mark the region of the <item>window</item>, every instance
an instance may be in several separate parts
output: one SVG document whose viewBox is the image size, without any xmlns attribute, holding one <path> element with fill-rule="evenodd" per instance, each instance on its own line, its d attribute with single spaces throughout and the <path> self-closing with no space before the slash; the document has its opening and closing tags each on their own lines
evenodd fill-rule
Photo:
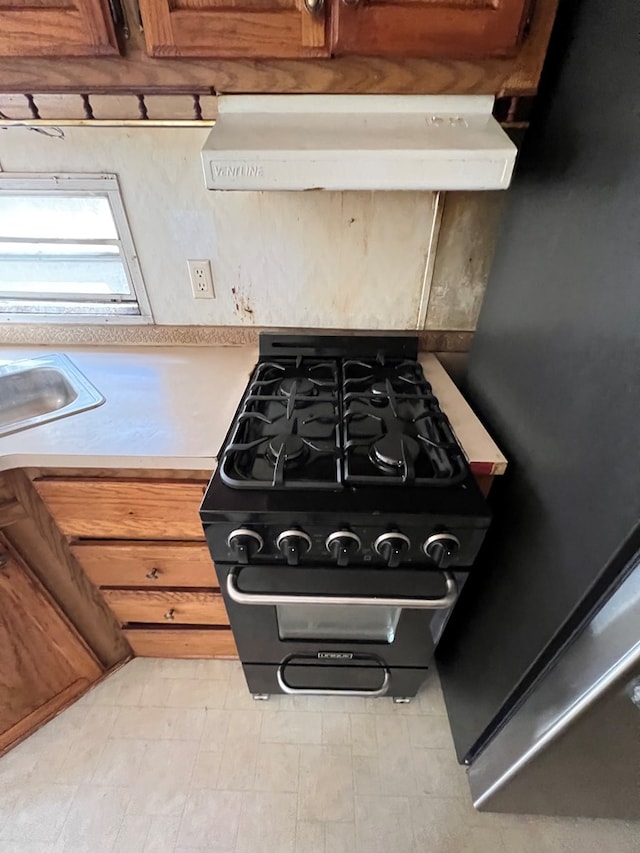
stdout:
<svg viewBox="0 0 640 853">
<path fill-rule="evenodd" d="M 151 322 L 151 316 L 132 240 L 115 175 L 9 175 L 0 172 L 0 320 L 31 322 L 50 319 L 56 322 Z"/>
</svg>

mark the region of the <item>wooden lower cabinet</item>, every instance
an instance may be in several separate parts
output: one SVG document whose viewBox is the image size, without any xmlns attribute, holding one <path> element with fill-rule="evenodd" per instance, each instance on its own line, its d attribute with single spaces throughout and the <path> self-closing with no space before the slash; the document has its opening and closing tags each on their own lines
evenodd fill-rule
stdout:
<svg viewBox="0 0 640 853">
<path fill-rule="evenodd" d="M 60 530 L 67 536 L 93 539 L 200 540 L 204 538 L 198 511 L 207 483 L 199 481 L 184 482 L 172 480 L 146 480 L 69 477 L 36 479 L 34 485 L 55 519 Z"/>
<path fill-rule="evenodd" d="M 4 539 L 0 536 L 0 754 L 25 737 L 68 705 L 102 675 L 102 668 L 87 646 L 44 589 Z"/>
<path fill-rule="evenodd" d="M 167 623 L 171 624 L 224 626 L 229 624 L 229 618 L 220 592 L 204 591 L 153 590 L 116 589 L 104 589 L 103 595 L 107 603 L 121 623 Z"/>
<path fill-rule="evenodd" d="M 71 553 L 116 618 L 134 654 L 144 656 L 173 657 L 237 657 L 223 597 L 218 589 L 215 568 L 206 543 L 198 511 L 206 484 L 201 478 L 185 479 L 93 476 L 89 473 L 85 476 L 44 477 L 33 483 L 61 531 L 68 537 Z"/>
<path fill-rule="evenodd" d="M 231 630 L 227 628 L 137 628 L 124 628 L 124 634 L 136 656 L 145 657 L 176 658 L 226 658 L 235 659 L 238 655 Z"/>
<path fill-rule="evenodd" d="M 71 551 L 91 581 L 98 587 L 142 587 L 149 588 L 170 587 L 193 588 L 214 586 L 217 582 L 214 566 L 207 545 L 203 542 L 174 542 L 83 540 L 72 544 Z"/>
</svg>

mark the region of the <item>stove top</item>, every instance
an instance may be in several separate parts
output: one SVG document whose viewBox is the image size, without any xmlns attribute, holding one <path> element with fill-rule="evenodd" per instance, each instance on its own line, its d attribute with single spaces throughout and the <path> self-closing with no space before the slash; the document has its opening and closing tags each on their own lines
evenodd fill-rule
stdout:
<svg viewBox="0 0 640 853">
<path fill-rule="evenodd" d="M 351 485 L 383 485 L 399 484 L 447 487 L 462 482 L 467 476 L 466 460 L 446 417 L 440 410 L 438 402 L 417 361 L 387 359 L 381 354 L 374 360 L 345 360 L 342 366 L 342 442 L 344 466 L 344 482 Z"/>
<path fill-rule="evenodd" d="M 337 360 L 324 360 L 299 357 L 259 362 L 252 376 L 220 463 L 221 475 L 225 483 L 233 488 L 338 488 L 341 480 L 339 365 Z"/>
<path fill-rule="evenodd" d="M 338 339 L 331 337 L 302 339 L 316 342 L 310 353 L 295 338 L 266 336 L 266 343 L 261 342 L 261 357 L 253 373 L 220 456 L 219 473 L 224 484 L 233 489 L 272 490 L 338 490 L 358 486 L 425 486 L 441 488 L 456 486 L 470 477 L 466 458 L 421 369 L 407 337 Z M 292 353 L 286 345 L 294 340 Z"/>
</svg>

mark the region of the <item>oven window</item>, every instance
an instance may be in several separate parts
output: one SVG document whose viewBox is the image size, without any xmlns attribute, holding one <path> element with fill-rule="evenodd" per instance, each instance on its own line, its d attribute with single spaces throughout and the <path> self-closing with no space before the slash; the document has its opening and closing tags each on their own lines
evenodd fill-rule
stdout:
<svg viewBox="0 0 640 853">
<path fill-rule="evenodd" d="M 402 608 L 375 606 L 333 605 L 299 605 L 280 605 L 276 606 L 279 635 L 282 640 L 304 639 L 313 640 L 356 640 L 383 643 L 393 643 Z"/>
</svg>

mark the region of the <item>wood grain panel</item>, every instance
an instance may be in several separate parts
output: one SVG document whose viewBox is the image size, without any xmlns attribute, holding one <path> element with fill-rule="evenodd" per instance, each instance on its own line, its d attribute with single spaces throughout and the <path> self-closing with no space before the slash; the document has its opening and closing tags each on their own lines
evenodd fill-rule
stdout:
<svg viewBox="0 0 640 853">
<path fill-rule="evenodd" d="M 219 593 L 164 590 L 103 589 L 102 593 L 105 600 L 121 623 L 163 623 L 189 625 L 229 625 L 229 620 L 222 597 Z"/>
<path fill-rule="evenodd" d="M 114 542 L 105 540 L 73 544 L 70 549 L 87 575 L 96 586 L 141 587 L 217 587 L 217 580 L 213 563 L 206 544 L 193 542 Z"/>
<path fill-rule="evenodd" d="M 185 9 L 192 10 L 201 10 L 206 9 L 214 11 L 246 12 L 261 11 L 268 9 L 275 11 L 290 11 L 296 7 L 294 0 L 170 0 L 171 10 Z"/>
<path fill-rule="evenodd" d="M 1 116 L 12 120 L 32 119 L 33 115 L 27 99 L 24 94 L 8 94 L 0 93 L 0 112 Z"/>
<path fill-rule="evenodd" d="M 333 17 L 332 46 L 334 53 L 373 56 L 445 57 L 453 59 L 507 55 L 516 52 L 530 5 L 529 0 L 494 0 L 490 2 L 452 2 L 448 0 L 368 0 L 357 4 L 336 3 Z"/>
<path fill-rule="evenodd" d="M 514 57 L 469 60 L 351 57 L 341 57 L 329 60 L 203 60 L 183 59 L 179 61 L 148 57 L 136 28 L 132 28 L 126 56 L 115 61 L 97 58 L 90 60 L 76 59 L 73 63 L 49 59 L 30 60 L 22 58 L 0 60 L 0 90 L 8 93 L 80 91 L 84 92 L 149 91 L 169 88 L 189 91 L 199 87 L 207 87 L 218 93 L 266 93 L 472 94 L 531 95 L 536 91 L 557 6 L 558 0 L 536 0 L 529 32 Z M 130 20 L 135 20 L 135 7 L 125 0 Z"/>
<path fill-rule="evenodd" d="M 144 34 L 148 52 L 151 56 L 206 57 L 218 58 L 227 57 L 261 57 L 284 58 L 328 55 L 328 47 L 324 46 L 324 25 L 320 28 L 322 39 L 305 39 L 305 17 L 310 18 L 309 13 L 297 7 L 293 0 L 261 0 L 258 6 L 253 0 L 243 3 L 238 0 L 231 6 L 224 0 L 140 0 L 140 10 L 144 25 Z"/>
<path fill-rule="evenodd" d="M 67 700 L 62 694 L 71 689 L 80 691 L 101 675 L 102 668 L 51 599 L 10 547 L 7 541 L 0 537 L 0 753 L 21 734 L 21 722 L 31 716 L 30 725 L 35 725 L 42 715 L 51 716 L 51 709 L 46 706 L 58 696 L 61 703 Z"/>
<path fill-rule="evenodd" d="M 4 529 L 4 534 L 29 567 L 79 632 L 97 657 L 105 667 L 111 667 L 129 656 L 130 650 L 116 620 L 96 589 L 86 576 L 71 553 L 67 541 L 60 532 L 26 474 L 22 471 L 16 470 L 0 475 L 0 494 L 12 493 L 24 509 L 25 519 L 14 523 Z"/>
<path fill-rule="evenodd" d="M 61 478 L 35 481 L 35 486 L 64 534 L 73 537 L 116 539 L 165 539 L 172 540 L 187 539 L 202 540 L 204 536 L 198 512 L 206 484 L 194 482 L 115 480 Z"/>
<path fill-rule="evenodd" d="M 4 501 L 0 500 L 0 528 L 6 527 L 18 521 L 24 520 L 26 516 L 22 505 L 14 498 Z"/>
<path fill-rule="evenodd" d="M 124 633 L 136 656 L 170 658 L 237 658 L 237 652 L 231 629 L 170 629 L 148 628 L 124 629 Z"/>
<path fill-rule="evenodd" d="M 494 479 L 494 475 L 490 474 L 475 474 L 475 479 L 478 486 L 483 495 L 487 497 L 490 491 L 493 484 Z"/>
<path fill-rule="evenodd" d="M 119 53 L 114 29 L 107 3 L 102 0 L 71 0 L 65 3 L 58 0 L 37 1 L 27 0 L 0 0 L 0 56 L 53 56 L 60 57 L 112 55 Z"/>
</svg>

